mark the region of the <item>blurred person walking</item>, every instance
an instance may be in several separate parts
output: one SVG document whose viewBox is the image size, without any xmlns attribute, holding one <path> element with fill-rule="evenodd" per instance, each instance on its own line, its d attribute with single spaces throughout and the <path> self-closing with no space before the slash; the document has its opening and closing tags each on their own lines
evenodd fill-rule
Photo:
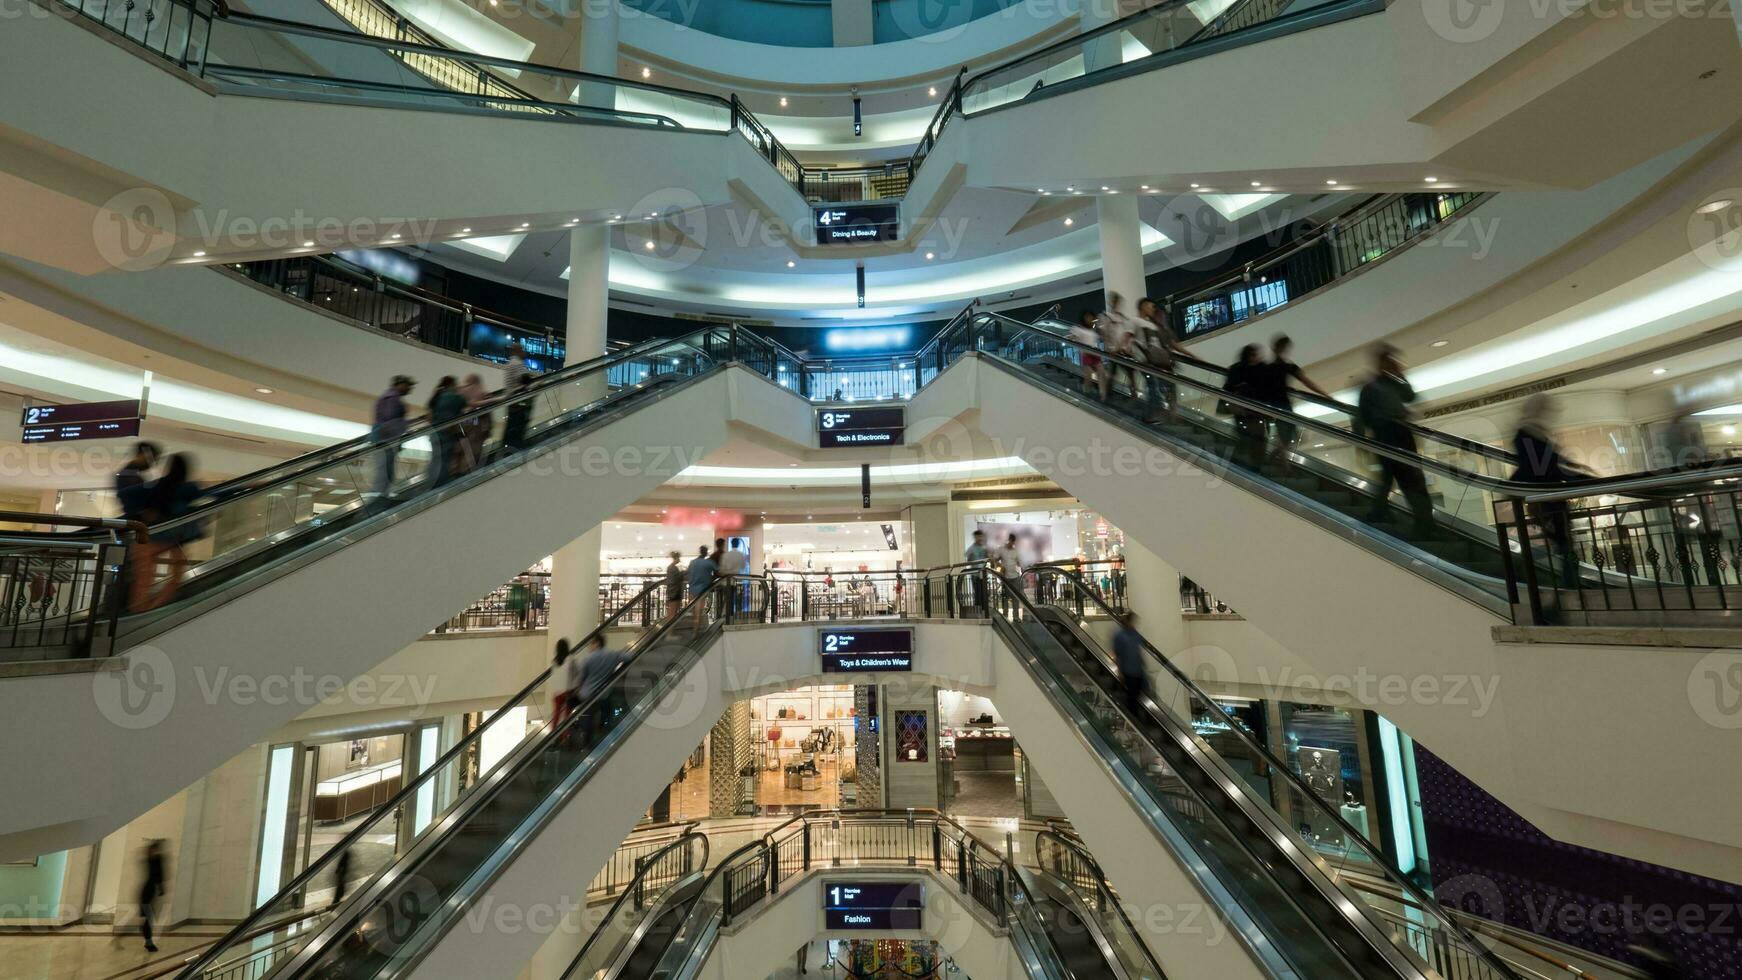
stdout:
<svg viewBox="0 0 1742 980">
<path fill-rule="evenodd" d="M 517 339 L 510 339 L 508 346 L 508 358 L 504 368 L 503 391 L 513 391 L 530 381 L 531 373 L 525 360 L 523 344 Z"/>
<path fill-rule="evenodd" d="M 483 386 L 481 376 L 474 373 L 468 375 L 458 389 L 458 393 L 465 400 L 464 411 L 468 413 L 477 412 L 460 425 L 459 442 L 453 471 L 454 475 L 463 475 L 477 468 L 484 460 L 485 446 L 493 428 L 493 415 L 486 411 L 479 411 L 491 402 L 491 395 Z"/>
<path fill-rule="evenodd" d="M 986 569 L 991 556 L 985 543 L 985 532 L 977 529 L 972 534 L 972 541 L 964 553 L 964 560 L 971 565 L 966 574 L 971 579 L 974 605 L 980 616 L 988 616 Z"/>
<path fill-rule="evenodd" d="M 160 447 L 155 443 L 141 440 L 133 448 L 133 453 L 126 463 L 113 477 L 113 488 L 124 520 L 140 520 L 139 510 L 129 510 L 129 501 L 135 506 L 140 502 L 137 495 L 129 492 L 146 484 L 152 469 L 157 463 L 161 455 Z"/>
<path fill-rule="evenodd" d="M 1017 537 L 1014 533 L 1010 533 L 1005 544 L 999 551 L 996 557 L 999 574 L 1012 587 L 1019 590 L 1024 590 L 1024 571 Z"/>
<path fill-rule="evenodd" d="M 576 661 L 574 698 L 576 709 L 583 713 L 579 723 L 583 734 L 583 746 L 590 746 L 610 727 L 615 715 L 617 699 L 607 694 L 607 689 L 618 667 L 626 662 L 626 652 L 608 650 L 602 633 L 593 636 L 589 642 L 587 653 Z"/>
<path fill-rule="evenodd" d="M 1141 711 L 1143 697 L 1148 693 L 1149 682 L 1144 668 L 1141 636 L 1135 628 L 1137 617 L 1136 613 L 1128 611 L 1119 617 L 1119 628 L 1113 642 L 1116 664 L 1127 710 L 1136 715 Z"/>
<path fill-rule="evenodd" d="M 532 379 L 531 374 L 523 372 L 506 390 L 508 397 L 513 398 L 505 413 L 504 427 L 500 451 L 503 456 L 511 455 L 526 447 L 526 441 L 533 399 L 528 393 Z"/>
<path fill-rule="evenodd" d="M 550 727 L 553 732 L 558 731 L 576 708 L 576 693 L 579 681 L 579 660 L 571 655 L 571 644 L 566 638 L 559 638 L 555 645 L 550 676 L 553 687 L 551 720 Z"/>
<path fill-rule="evenodd" d="M 1139 325 L 1142 329 L 1140 338 L 1142 358 L 1150 365 L 1163 372 L 1171 374 L 1177 366 L 1177 357 L 1188 354 L 1168 323 L 1165 312 L 1153 299 L 1145 298 L 1138 303 Z M 1169 422 L 1177 419 L 1178 405 L 1177 388 L 1173 382 L 1159 375 L 1151 375 L 1146 378 L 1146 423 L 1162 421 L 1165 402 L 1165 417 Z"/>
<path fill-rule="evenodd" d="M 1405 377 L 1397 348 L 1382 343 L 1374 351 L 1374 375 L 1361 389 L 1353 422 L 1356 434 L 1367 436 L 1398 453 L 1414 455 L 1417 450 L 1410 405 L 1416 400 L 1416 392 Z M 1412 462 L 1381 454 L 1378 459 L 1381 471 L 1376 500 L 1368 516 L 1369 523 L 1384 523 L 1389 517 L 1387 502 L 1393 485 L 1401 489 L 1412 512 L 1417 534 L 1430 535 L 1434 528 L 1432 505 L 1423 470 Z"/>
<path fill-rule="evenodd" d="M 1067 334 L 1068 339 L 1083 347 L 1078 352 L 1082 369 L 1081 388 L 1085 394 L 1096 394 L 1099 389 L 1099 372 L 1102 361 L 1098 353 L 1099 337 L 1095 327 L 1098 318 L 1096 314 L 1090 311 L 1085 311 L 1080 315 L 1078 323 Z"/>
<path fill-rule="evenodd" d="M 747 609 L 748 583 L 744 578 L 748 569 L 748 557 L 746 553 L 733 548 L 724 547 L 726 542 L 721 539 L 718 562 L 720 575 L 727 578 L 727 589 L 732 611 L 736 612 Z"/>
<path fill-rule="evenodd" d="M 1218 413 L 1232 416 L 1235 429 L 1236 442 L 1234 460 L 1256 470 L 1263 454 L 1265 441 L 1265 421 L 1261 414 L 1242 405 L 1224 400 L 1218 404 Z M 1227 370 L 1223 390 L 1228 394 L 1256 401 L 1262 385 L 1259 378 L 1263 368 L 1259 345 L 1246 343 L 1241 349 L 1237 360 Z"/>
<path fill-rule="evenodd" d="M 1565 484 L 1595 474 L 1565 458 L 1552 434 L 1552 424 L 1559 411 L 1551 395 L 1537 392 L 1526 400 L 1513 441 L 1514 450 L 1520 464 L 1512 476 L 1513 481 L 1553 486 Z M 1563 500 L 1532 504 L 1530 516 L 1538 526 L 1554 557 L 1559 584 L 1564 590 L 1577 588 L 1579 576 L 1578 565 L 1571 533 L 1570 504 Z"/>
<path fill-rule="evenodd" d="M 146 843 L 142 859 L 143 877 L 138 894 L 138 910 L 145 951 L 154 953 L 159 950 L 155 943 L 153 926 L 157 900 L 165 895 L 167 879 L 167 859 L 162 839 L 152 839 Z"/>
<path fill-rule="evenodd" d="M 1134 341 L 1137 330 L 1133 319 L 1123 310 L 1123 297 L 1114 291 L 1108 294 L 1108 306 L 1098 323 L 1103 348 L 1110 357 L 1130 359 L 1135 356 Z M 1101 400 L 1107 401 L 1120 374 L 1126 378 L 1131 397 L 1140 397 L 1140 383 L 1135 372 L 1128 366 L 1109 360 L 1101 374 L 1099 392 Z"/>
<path fill-rule="evenodd" d="M 708 591 L 717 577 L 719 568 L 717 559 L 710 556 L 708 548 L 705 544 L 699 547 L 697 557 L 690 562 L 687 571 L 688 592 L 693 605 L 692 620 L 692 629 L 699 631 L 705 620 L 707 603 L 698 599 Z"/>
<path fill-rule="evenodd" d="M 401 446 L 398 440 L 405 434 L 407 427 L 407 414 L 404 400 L 416 383 L 409 375 L 395 375 L 387 389 L 375 402 L 370 442 L 379 446 L 373 480 L 369 492 L 370 498 L 378 500 L 390 495 L 395 474 L 396 462 Z"/>
<path fill-rule="evenodd" d="M 451 478 L 453 462 L 461 437 L 458 427 L 452 424 L 464 411 L 466 402 L 457 389 L 456 379 L 452 376 L 442 376 L 432 393 L 427 405 L 432 430 L 430 436 L 432 454 L 426 476 L 426 486 L 432 489 L 443 485 Z"/>
<path fill-rule="evenodd" d="M 665 618 L 669 619 L 675 617 L 682 604 L 685 590 L 685 576 L 681 561 L 681 551 L 674 550 L 669 553 L 670 563 L 664 571 Z"/>
<path fill-rule="evenodd" d="M 1292 414 L 1294 404 L 1291 386 L 1292 382 L 1330 401 L 1332 396 L 1306 376 L 1301 368 L 1290 357 L 1293 347 L 1292 338 L 1280 333 L 1272 340 L 1272 359 L 1260 368 L 1256 375 L 1258 400 Z M 1291 419 L 1277 418 L 1269 426 L 1275 439 L 1267 444 L 1271 457 L 1280 459 L 1298 440 L 1298 427 Z"/>
<path fill-rule="evenodd" d="M 133 509 L 140 514 L 140 519 L 153 526 L 147 543 L 135 546 L 129 606 L 131 612 L 141 612 L 161 606 L 174 597 L 186 573 L 185 545 L 205 537 L 204 521 L 190 520 L 167 527 L 159 526 L 190 514 L 196 500 L 204 494 L 203 488 L 191 479 L 192 459 L 188 453 L 176 453 L 169 457 L 163 474 L 155 482 L 130 487 L 123 495 L 123 510 Z M 168 565 L 168 577 L 154 591 L 152 587 L 159 562 Z"/>
</svg>

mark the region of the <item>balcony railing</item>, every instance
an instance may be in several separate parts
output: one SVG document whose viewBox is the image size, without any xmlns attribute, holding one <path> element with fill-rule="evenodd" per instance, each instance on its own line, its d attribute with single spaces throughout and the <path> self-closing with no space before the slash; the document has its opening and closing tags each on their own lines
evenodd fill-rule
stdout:
<svg viewBox="0 0 1742 980">
<path fill-rule="evenodd" d="M 54 515 L 0 512 L 0 523 L 97 530 L 98 536 L 18 531 L 0 532 L 0 660 L 17 661 L 104 657 L 112 654 L 117 622 L 123 608 L 133 549 L 144 542 L 145 525 L 118 520 L 64 518 Z"/>
</svg>

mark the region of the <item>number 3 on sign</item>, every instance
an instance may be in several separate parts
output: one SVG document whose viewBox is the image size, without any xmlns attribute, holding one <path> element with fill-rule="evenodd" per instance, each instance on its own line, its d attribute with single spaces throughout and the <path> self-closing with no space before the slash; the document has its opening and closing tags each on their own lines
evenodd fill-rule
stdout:
<svg viewBox="0 0 1742 980">
<path fill-rule="evenodd" d="M 822 417 L 822 424 L 825 429 L 833 428 L 836 423 L 836 417 L 834 413 L 824 413 Z"/>
</svg>

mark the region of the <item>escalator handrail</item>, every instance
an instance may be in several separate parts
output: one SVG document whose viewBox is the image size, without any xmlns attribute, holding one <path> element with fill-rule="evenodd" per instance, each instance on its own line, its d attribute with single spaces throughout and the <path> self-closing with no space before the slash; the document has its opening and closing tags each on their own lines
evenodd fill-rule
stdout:
<svg viewBox="0 0 1742 980">
<path fill-rule="evenodd" d="M 559 115 L 598 116 L 607 119 L 642 120 L 650 122 L 656 126 L 677 129 L 685 128 L 673 118 L 660 114 L 545 100 L 529 96 L 516 97 L 470 92 L 437 86 L 414 86 L 394 83 L 229 64 L 209 64 L 205 70 L 207 76 L 276 79 L 318 84 L 331 87 L 401 93 L 410 93 L 452 100 L 481 101 L 503 106 L 520 106 L 553 110 L 548 119 Z"/>
<path fill-rule="evenodd" d="M 1325 805 L 1322 812 L 1333 821 L 1346 840 L 1352 840 L 1372 864 L 1382 869 L 1401 886 L 1419 908 L 1432 912 L 1471 947 L 1492 955 L 1429 894 L 1420 889 L 1359 831 L 1334 808 Z M 1230 731 L 1305 799 L 1319 800 L 1318 796 L 1294 770 L 1273 755 L 1267 747 L 1241 724 L 1228 725 Z M 1138 632 L 1138 639 L 1151 658 L 1191 696 L 1208 705 L 1216 705 L 1216 701 L 1154 645 Z M 1096 595 L 1077 574 L 1067 569 L 1045 569 L 1072 580 L 1081 593 L 1110 616 L 1117 619 L 1117 614 Z M 1003 579 L 1005 591 L 1033 614 L 1038 612 L 1020 586 Z M 1191 736 L 1206 754 L 1220 756 L 1206 741 L 1194 732 Z M 1507 969 L 1502 975 L 1513 975 Z"/>
<path fill-rule="evenodd" d="M 1003 317 L 1014 326 L 1044 334 L 1046 340 L 1085 351 L 1111 363 L 1208 393 L 1241 409 L 1321 433 L 1364 450 L 1457 480 L 1502 497 L 1526 500 L 1556 500 L 1607 494 L 1628 495 L 1631 490 L 1660 489 L 1687 482 L 1696 471 L 1701 482 L 1742 476 L 1742 464 L 1731 463 L 1643 476 L 1604 477 L 1598 476 L 1552 485 L 1492 477 L 1449 464 L 1427 455 L 1402 450 L 1345 429 L 1176 374 L 1072 340 Z M 1419 433 L 1462 449 L 1463 439 L 1429 429 L 1418 429 Z M 1028 374 L 1025 364 L 988 351 L 980 351 L 995 362 L 1012 366 L 1021 374 Z M 1516 460 L 1511 454 L 1493 458 Z M 1492 456 L 1496 451 L 1490 447 L 1483 455 Z"/>
<path fill-rule="evenodd" d="M 687 347 L 690 336 L 652 341 L 624 351 L 608 354 L 544 375 L 519 392 L 495 391 L 484 403 L 438 425 L 427 416 L 407 423 L 407 430 L 395 438 L 376 441 L 366 435 L 300 456 L 285 463 L 206 489 L 201 498 L 187 514 L 151 526 L 155 532 L 206 519 L 209 511 L 241 499 L 271 490 L 279 484 L 316 471 L 358 459 L 393 445 L 403 446 L 436 431 L 457 428 L 473 420 L 491 415 L 505 404 L 530 399 L 592 373 L 607 371 L 616 363 L 641 357 L 648 350 Z M 521 453 L 537 453 L 542 447 L 534 445 L 523 448 Z M 691 348 L 705 360 L 713 359 L 699 348 Z"/>
<path fill-rule="evenodd" d="M 1128 934 L 1137 939 L 1136 945 L 1157 977 L 1165 977 L 1165 973 L 1146 944 L 1142 942 L 1140 933 L 1127 915 L 1123 905 L 1117 898 L 1103 870 L 1080 840 L 1050 829 L 1036 832 L 1036 855 L 1037 865 L 1043 873 L 1047 870 L 1041 856 L 1045 853 L 1038 845 L 1041 840 L 1049 840 L 1085 861 L 1095 877 L 1103 908 L 1110 907 Z"/>
<path fill-rule="evenodd" d="M 1514 466 L 1520 465 L 1516 453 L 1463 437 L 1433 429 L 1411 421 L 1407 427 L 1417 435 L 1462 451 Z M 1146 373 L 1181 381 L 1203 390 L 1205 385 L 1180 376 L 1174 372 L 1080 343 L 1064 336 L 1055 337 L 1082 350 L 1093 352 L 1104 360 L 1127 366 L 1147 368 Z M 1353 417 L 1358 410 L 1358 406 L 1291 386 L 1287 393 L 1296 400 L 1315 404 Z M 1174 353 L 1175 359 L 1192 367 L 1226 379 L 1229 372 L 1227 368 L 1188 354 Z M 987 313 L 1012 325 L 1033 330 L 1038 327 L 995 313 Z M 1223 393 L 1220 397 L 1244 407 L 1250 399 Z M 1268 406 L 1269 414 L 1286 411 L 1274 406 Z M 1347 430 L 1337 429 L 1345 435 L 1353 435 Z M 1252 402 L 1262 407 L 1268 403 Z M 1290 418 L 1297 425 L 1303 422 Z M 1049 332 L 1048 339 L 1056 339 Z"/>
<path fill-rule="evenodd" d="M 193 980 L 216 959 L 217 953 L 243 938 L 248 931 L 259 926 L 264 912 L 277 904 L 278 897 L 305 888 L 344 850 L 355 844 L 372 828 L 373 819 L 362 822 L 252 913 L 246 917 L 180 974 L 183 980 Z M 377 814 L 391 813 L 411 800 L 417 791 L 435 779 L 459 756 L 481 741 L 492 722 L 488 721 L 466 735 L 426 767 L 376 810 Z M 507 717 L 507 711 L 517 706 L 544 687 L 555 668 L 548 664 L 537 676 L 494 711 L 493 720 Z M 651 583 L 633 600 L 605 619 L 575 646 L 577 656 L 594 637 L 605 635 L 637 602 L 661 587 L 662 583 Z M 615 668 L 593 700 L 603 697 L 648 647 L 638 642 L 639 648 Z M 498 771 L 514 757 L 508 756 L 488 773 L 482 774 L 473 789 L 484 785 L 490 774 Z M 578 705 L 568 720 L 580 716 Z M 665 629 L 656 629 L 662 636 Z"/>
<path fill-rule="evenodd" d="M 698 839 L 701 843 L 701 862 L 699 867 L 706 868 L 710 844 L 709 835 L 688 829 L 683 835 L 642 859 L 639 870 L 625 886 L 624 891 L 612 904 L 559 980 L 569 980 L 595 944 L 601 939 L 607 926 L 616 919 L 623 905 L 635 894 L 636 886 L 664 856 L 679 847 L 686 847 Z"/>
<path fill-rule="evenodd" d="M 716 105 L 730 113 L 733 108 L 729 99 L 710 93 L 693 91 L 647 82 L 483 54 L 444 46 L 381 37 L 356 31 L 339 29 L 268 16 L 232 12 L 225 20 L 273 31 L 320 38 L 381 49 L 429 55 L 433 57 L 505 68 L 534 75 L 552 75 L 579 81 L 652 92 Z M 703 130 L 709 132 L 731 132 L 729 125 L 725 130 Z"/>
</svg>

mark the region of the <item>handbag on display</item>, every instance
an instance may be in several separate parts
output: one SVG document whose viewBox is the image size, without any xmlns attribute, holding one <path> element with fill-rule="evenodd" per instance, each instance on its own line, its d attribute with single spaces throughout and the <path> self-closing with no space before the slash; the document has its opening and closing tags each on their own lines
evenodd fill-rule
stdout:
<svg viewBox="0 0 1742 980">
<path fill-rule="evenodd" d="M 782 735 L 782 730 L 778 727 L 770 727 L 767 732 L 767 739 L 772 743 L 779 743 Z"/>
</svg>

